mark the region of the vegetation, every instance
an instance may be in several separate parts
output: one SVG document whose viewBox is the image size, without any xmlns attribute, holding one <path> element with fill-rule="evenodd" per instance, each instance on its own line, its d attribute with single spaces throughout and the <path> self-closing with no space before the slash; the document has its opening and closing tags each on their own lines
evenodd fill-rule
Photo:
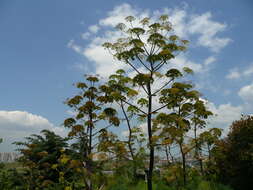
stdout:
<svg viewBox="0 0 253 190">
<path fill-rule="evenodd" d="M 0 170 L 0 189 L 6 190 L 13 189 L 35 190 L 39 189 L 52 190 L 145 190 L 229 190 L 228 184 L 236 190 L 247 190 L 252 184 L 251 180 L 253 161 L 253 117 L 246 116 L 232 124 L 231 129 L 227 137 L 221 139 L 222 133 L 221 129 L 215 128 L 206 128 L 208 118 L 212 117 L 212 113 L 207 107 L 199 92 L 195 90 L 193 84 L 184 82 L 193 72 L 190 68 L 177 69 L 170 66 L 170 60 L 186 49 L 188 41 L 180 39 L 173 34 L 172 26 L 168 20 L 168 16 L 162 15 L 159 20 L 154 22 L 147 17 L 140 21 L 131 16 L 126 18 L 126 23 L 117 24 L 117 29 L 121 31 L 123 37 L 113 42 L 107 42 L 103 45 L 118 61 L 122 61 L 130 67 L 130 71 L 118 70 L 106 80 L 100 81 L 98 76 L 92 75 L 85 75 L 85 80 L 76 84 L 77 94 L 67 99 L 66 104 L 76 113 L 71 117 L 66 119 L 63 124 L 69 131 L 67 139 L 62 137 L 51 131 L 43 130 L 40 135 L 36 134 L 27 137 L 25 142 L 15 142 L 21 155 L 15 168 L 7 164 L 2 164 Z M 113 132 L 116 126 L 128 132 L 127 137 L 124 138 Z"/>
<path fill-rule="evenodd" d="M 165 145 L 168 134 L 162 134 L 163 132 L 168 133 L 174 133 L 172 138 L 179 144 L 183 161 L 182 163 L 183 167 L 184 183 L 186 186 L 186 173 L 185 156 L 186 152 L 183 150 L 184 136 L 191 128 L 190 119 L 186 119 L 194 111 L 194 106 L 199 100 L 199 94 L 196 90 L 192 90 L 192 85 L 183 82 L 178 80 L 185 75 L 193 71 L 188 68 L 183 68 L 183 73 L 177 69 L 168 67 L 169 61 L 175 57 L 178 53 L 186 49 L 187 40 L 180 40 L 176 35 L 170 35 L 172 28 L 167 16 L 163 14 L 157 22 L 151 24 L 149 18 L 144 18 L 140 23 L 135 26 L 135 18 L 131 16 L 126 18 L 127 24 L 121 23 L 116 27 L 127 37 L 118 39 L 115 43 L 105 43 L 104 47 L 108 48 L 117 59 L 126 63 L 133 69 L 134 75 L 132 78 L 124 76 L 124 71 L 120 70 L 117 74 L 110 77 L 109 83 L 113 89 L 117 89 L 117 91 L 112 90 L 111 94 L 116 101 L 120 100 L 122 107 L 126 106 L 128 111 L 132 112 L 132 114 L 146 123 L 148 133 L 147 144 L 149 151 L 149 159 L 147 177 L 148 190 L 152 190 L 152 182 L 155 157 L 155 150 L 158 144 Z M 160 80 L 162 84 L 158 89 L 157 86 L 156 80 Z M 160 122 L 164 126 L 162 132 L 158 132 L 160 128 Z M 129 84 L 130 88 L 125 88 L 125 83 Z M 163 135 L 166 138 L 162 141 L 159 141 Z M 159 105 L 155 105 L 154 101 L 158 101 Z M 156 120 L 156 126 L 154 126 L 154 120 Z M 166 115 L 166 111 L 171 112 Z M 132 129 L 129 128 L 130 134 Z"/>
<path fill-rule="evenodd" d="M 214 160 L 219 179 L 224 183 L 232 186 L 236 190 L 245 189 L 251 189 L 253 185 L 252 179 L 253 173 L 253 116 L 243 116 L 240 120 L 233 122 L 230 128 L 230 131 L 227 137 L 219 141 L 213 149 L 212 152 L 214 156 Z"/>
</svg>

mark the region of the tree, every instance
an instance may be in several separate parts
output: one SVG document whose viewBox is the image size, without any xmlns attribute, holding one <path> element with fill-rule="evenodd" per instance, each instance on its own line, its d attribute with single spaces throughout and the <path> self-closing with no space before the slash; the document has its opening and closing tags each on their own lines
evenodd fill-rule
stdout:
<svg viewBox="0 0 253 190">
<path fill-rule="evenodd" d="M 193 137 L 192 141 L 195 147 L 195 151 L 194 156 L 197 160 L 199 162 L 200 170 L 200 171 L 202 175 L 204 174 L 203 163 L 202 151 L 202 147 L 201 147 L 204 142 L 202 141 L 205 140 L 201 138 L 202 134 L 198 134 L 198 130 L 201 129 L 205 128 L 207 123 L 206 120 L 208 117 L 213 115 L 213 113 L 211 111 L 207 110 L 204 102 L 200 100 L 199 100 L 194 104 L 195 110 L 193 113 L 193 117 L 191 118 L 191 122 L 193 126 L 194 137 Z M 214 129 L 210 130 L 209 130 L 212 136 L 212 131 L 214 131 L 214 135 L 218 135 L 218 131 Z M 221 136 L 221 131 L 220 134 Z"/>
<path fill-rule="evenodd" d="M 200 145 L 202 148 L 206 148 L 208 153 L 208 158 L 210 162 L 211 158 L 211 150 L 213 147 L 218 141 L 222 133 L 222 130 L 218 128 L 211 128 L 207 131 L 205 131 L 200 134 L 198 140 L 200 144 Z"/>
<path fill-rule="evenodd" d="M 107 93 L 110 97 L 117 105 L 120 109 L 118 110 L 122 112 L 122 124 L 125 120 L 129 134 L 128 135 L 128 140 L 124 142 L 127 146 L 129 155 L 128 156 L 128 162 L 131 162 L 133 167 L 133 176 L 136 176 L 137 167 L 140 166 L 140 157 L 142 157 L 142 145 L 145 139 L 143 134 L 140 128 L 136 126 L 136 121 L 134 121 L 135 117 L 134 116 L 138 110 L 134 106 L 126 104 L 125 102 L 128 98 L 132 99 L 137 98 L 138 92 L 133 88 L 133 79 L 127 76 L 126 72 L 121 69 L 114 74 L 110 76 L 108 82 L 104 85 L 100 87 Z"/>
<path fill-rule="evenodd" d="M 95 167 L 93 159 L 93 154 L 96 153 L 96 149 L 99 142 L 94 142 L 100 133 L 106 131 L 108 127 L 113 126 L 117 126 L 120 124 L 120 120 L 116 117 L 117 111 L 110 107 L 104 106 L 112 101 L 105 91 L 102 91 L 103 87 L 98 86 L 99 81 L 98 77 L 94 76 L 86 76 L 86 82 L 80 82 L 75 85 L 80 90 L 79 94 L 67 100 L 66 104 L 72 108 L 76 114 L 72 117 L 68 118 L 64 121 L 64 126 L 71 129 L 68 135 L 70 137 L 77 140 L 77 143 L 74 145 L 78 150 L 79 159 L 84 163 L 84 167 L 87 171 L 87 177 L 85 181 L 86 186 L 88 190 L 93 190 L 92 176 L 95 172 Z M 110 122 L 106 125 L 105 121 Z"/>
<path fill-rule="evenodd" d="M 171 88 L 167 88 L 162 90 L 162 95 L 160 98 L 160 102 L 167 104 L 167 107 L 171 113 L 161 113 L 157 115 L 156 120 L 157 124 L 162 126 L 160 135 L 163 139 L 162 144 L 169 144 L 173 143 L 178 144 L 181 155 L 182 165 L 183 182 L 185 186 L 187 182 L 186 160 L 186 156 L 194 147 L 199 146 L 196 144 L 192 145 L 187 142 L 192 138 L 187 135 L 189 131 L 193 129 L 196 134 L 197 127 L 204 127 L 205 121 L 212 113 L 206 109 L 204 103 L 200 99 L 200 95 L 198 91 L 191 89 L 194 87 L 190 84 L 175 82 Z M 182 75 L 181 73 L 178 74 Z"/>
<path fill-rule="evenodd" d="M 228 134 L 224 139 L 220 140 L 212 150 L 214 162 L 218 171 L 218 175 L 221 181 L 232 186 L 236 190 L 248 190 L 252 189 L 253 184 L 252 180 L 253 172 L 253 116 L 243 116 L 240 120 L 234 121 L 230 127 L 230 130 Z"/>
<path fill-rule="evenodd" d="M 58 163 L 58 159 L 60 159 L 62 150 L 67 149 L 67 139 L 61 137 L 57 135 L 53 132 L 46 130 L 41 131 L 42 135 L 38 135 L 34 134 L 29 137 L 26 137 L 27 142 L 15 142 L 16 145 L 21 146 L 21 148 L 17 149 L 21 154 L 19 160 L 27 170 L 26 181 L 29 189 L 43 188 L 49 185 L 54 183 L 58 183 L 59 174 L 60 173 L 52 169 L 53 165 Z"/>
<path fill-rule="evenodd" d="M 187 87 L 188 84 L 174 82 L 179 78 L 183 76 L 183 75 L 178 69 L 170 67 L 169 62 L 172 59 L 179 53 L 186 49 L 187 40 L 182 40 L 172 32 L 172 26 L 168 19 L 168 15 L 162 15 L 158 20 L 152 23 L 149 18 L 145 18 L 138 22 L 134 17 L 130 16 L 126 17 L 126 24 L 122 23 L 118 24 L 117 27 L 122 33 L 123 37 L 112 43 L 108 42 L 104 43 L 103 45 L 116 59 L 125 63 L 131 68 L 131 79 L 133 83 L 131 89 L 137 90 L 134 93 L 138 92 L 133 99 L 127 95 L 127 98 L 117 91 L 113 92 L 115 96 L 131 110 L 140 120 L 145 121 L 148 133 L 148 138 L 147 138 L 149 153 L 149 163 L 147 181 L 148 190 L 152 190 L 152 180 L 154 164 L 155 146 L 157 139 L 156 130 L 153 124 L 153 120 L 156 115 L 167 108 L 170 110 L 172 109 L 170 99 L 166 99 L 166 94 L 169 89 L 173 91 L 176 84 Z M 183 68 L 185 73 L 192 73 L 191 69 L 187 68 Z M 158 88 L 159 82 L 162 84 Z"/>
</svg>

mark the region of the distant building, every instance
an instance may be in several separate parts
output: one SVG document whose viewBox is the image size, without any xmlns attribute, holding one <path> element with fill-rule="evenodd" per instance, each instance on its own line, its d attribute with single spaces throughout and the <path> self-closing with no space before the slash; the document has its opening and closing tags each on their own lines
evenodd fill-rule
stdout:
<svg viewBox="0 0 253 190">
<path fill-rule="evenodd" d="M 0 152 L 0 162 L 14 162 L 16 159 L 20 157 L 21 156 L 17 153 L 13 152 Z"/>
</svg>

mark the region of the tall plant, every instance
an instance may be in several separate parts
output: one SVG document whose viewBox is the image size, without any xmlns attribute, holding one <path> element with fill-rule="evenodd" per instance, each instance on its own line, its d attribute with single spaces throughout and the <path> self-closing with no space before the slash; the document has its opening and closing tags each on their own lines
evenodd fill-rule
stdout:
<svg viewBox="0 0 253 190">
<path fill-rule="evenodd" d="M 84 168 L 86 169 L 87 173 L 87 180 L 84 181 L 88 190 L 92 190 L 93 188 L 92 177 L 96 168 L 95 167 L 93 158 L 95 153 L 97 153 L 97 147 L 98 143 L 96 139 L 100 134 L 106 131 L 108 127 L 113 126 L 118 126 L 120 123 L 120 121 L 116 115 L 117 114 L 116 110 L 110 107 L 106 107 L 106 104 L 111 101 L 109 97 L 104 92 L 100 90 L 99 81 L 98 77 L 94 76 L 86 76 L 86 82 L 80 82 L 76 84 L 76 87 L 81 90 L 78 94 L 71 98 L 66 101 L 67 105 L 74 109 L 75 116 L 68 118 L 64 121 L 64 126 L 71 129 L 68 135 L 70 138 L 77 140 L 76 146 L 78 150 L 80 156 L 79 157 L 84 164 Z"/>
<path fill-rule="evenodd" d="M 126 23 L 121 23 L 116 26 L 122 33 L 123 38 L 118 39 L 116 42 L 107 42 L 102 45 L 109 50 L 117 60 L 124 62 L 131 68 L 130 74 L 129 75 L 133 83 L 132 88 L 136 90 L 135 98 L 127 97 L 123 96 L 115 91 L 114 94 L 121 102 L 128 106 L 128 109 L 132 110 L 136 116 L 145 121 L 148 135 L 147 139 L 149 152 L 149 164 L 148 168 L 147 181 L 148 190 L 152 190 L 152 180 L 154 164 L 156 142 L 158 137 L 160 136 L 156 135 L 157 131 L 153 124 L 153 119 L 167 108 L 171 111 L 172 109 L 171 104 L 173 100 L 169 98 L 166 100 L 166 93 L 165 89 L 171 88 L 174 92 L 175 96 L 177 94 L 175 86 L 178 84 L 187 86 L 189 84 L 181 83 L 176 83 L 176 80 L 183 75 L 179 70 L 170 66 L 169 62 L 172 59 L 182 51 L 186 50 L 187 40 L 182 40 L 177 36 L 173 34 L 172 26 L 168 19 L 168 16 L 162 15 L 156 22 L 148 18 L 144 18 L 139 23 L 134 17 L 130 16 L 126 17 Z M 192 73 L 191 69 L 187 68 L 184 68 L 184 73 Z"/>
</svg>

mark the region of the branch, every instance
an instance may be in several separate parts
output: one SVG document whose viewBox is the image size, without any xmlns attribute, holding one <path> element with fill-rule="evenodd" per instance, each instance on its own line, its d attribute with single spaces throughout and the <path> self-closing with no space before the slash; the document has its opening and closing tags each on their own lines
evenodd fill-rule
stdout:
<svg viewBox="0 0 253 190">
<path fill-rule="evenodd" d="M 157 71 L 167 62 L 163 60 L 164 61 L 161 61 L 156 67 L 155 65 L 154 71 Z"/>
<path fill-rule="evenodd" d="M 128 140 L 127 142 L 129 149 L 131 155 L 133 160 L 134 160 L 134 153 L 131 145 L 132 135 L 132 130 L 129 118 L 126 113 L 124 107 L 123 103 L 122 102 L 121 100 L 121 107 L 126 120 L 129 132 Z"/>
<path fill-rule="evenodd" d="M 134 65 L 133 67 L 133 63 L 132 65 L 128 60 L 126 60 L 127 64 L 128 64 L 139 74 L 141 74 L 141 72 L 139 72 L 139 71 Z"/>
<path fill-rule="evenodd" d="M 152 114 L 164 108 L 170 104 L 169 102 L 168 104 L 166 104 L 163 106 L 151 112 L 151 114 Z"/>
<path fill-rule="evenodd" d="M 161 87 L 152 94 L 152 96 L 153 96 L 163 89 L 165 87 L 175 79 L 171 79 L 171 80 L 167 82 Z"/>
<path fill-rule="evenodd" d="M 155 52 L 154 50 L 154 54 L 158 54 L 157 53 L 161 48 L 162 47 L 158 47 L 158 48 Z"/>
<path fill-rule="evenodd" d="M 140 62 L 147 70 L 151 71 L 144 63 L 137 54 L 136 56 L 137 58 Z"/>
<path fill-rule="evenodd" d="M 142 74 L 135 66 L 128 61 L 126 59 L 127 64 L 129 64 L 138 74 Z M 144 91 L 147 93 L 147 91 L 143 85 L 141 85 Z"/>
<path fill-rule="evenodd" d="M 94 136 L 103 130 L 108 128 L 112 126 L 112 124 L 109 124 L 109 125 L 105 127 L 94 133 L 93 134 L 92 136 Z"/>
<path fill-rule="evenodd" d="M 145 43 L 143 47 L 148 57 L 150 55 L 145 46 Z M 138 39 L 141 41 L 142 41 L 139 35 L 137 35 Z"/>
<path fill-rule="evenodd" d="M 147 95 L 148 95 L 148 93 L 146 89 L 142 84 L 141 86 Z"/>
<path fill-rule="evenodd" d="M 154 51 L 156 46 L 153 42 L 152 44 L 150 52 L 150 55 L 153 55 L 154 53 Z"/>
<path fill-rule="evenodd" d="M 142 110 L 138 107 L 122 99 L 121 98 L 122 101 L 130 106 L 133 106 L 134 107 L 139 111 L 146 115 L 148 114 Z"/>
</svg>

